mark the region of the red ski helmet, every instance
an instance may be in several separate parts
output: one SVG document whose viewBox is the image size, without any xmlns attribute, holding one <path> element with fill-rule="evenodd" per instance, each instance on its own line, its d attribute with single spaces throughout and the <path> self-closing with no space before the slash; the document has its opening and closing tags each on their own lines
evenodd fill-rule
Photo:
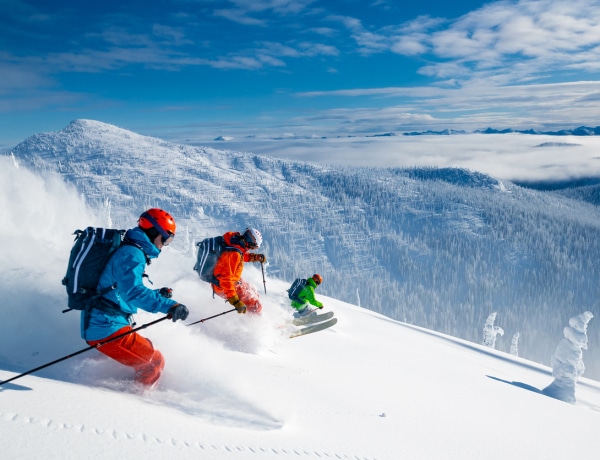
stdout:
<svg viewBox="0 0 600 460">
<path fill-rule="evenodd" d="M 323 282 L 323 280 L 322 276 L 318 274 L 314 274 L 312 277 L 312 278 L 318 286 L 319 285 Z"/>
<path fill-rule="evenodd" d="M 176 230 L 176 223 L 173 217 L 167 212 L 158 208 L 152 208 L 142 213 L 138 221 L 139 227 L 146 231 L 154 228 L 162 237 L 163 241 L 163 245 L 168 245 L 174 238 Z"/>
</svg>

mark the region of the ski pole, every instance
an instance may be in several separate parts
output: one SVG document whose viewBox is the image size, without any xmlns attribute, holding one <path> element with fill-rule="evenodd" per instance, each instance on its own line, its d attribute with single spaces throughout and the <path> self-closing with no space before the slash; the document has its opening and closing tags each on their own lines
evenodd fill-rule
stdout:
<svg viewBox="0 0 600 460">
<path fill-rule="evenodd" d="M 210 319 L 226 314 L 231 312 L 236 311 L 235 307 L 234 309 L 228 310 L 218 314 L 199 320 L 189 324 L 186 325 L 189 326 L 199 323 L 202 323 Z"/>
<path fill-rule="evenodd" d="M 261 265 L 263 280 L 265 294 L 267 293 L 266 288 L 266 282 L 265 278 L 264 265 L 262 261 L 261 264 Z"/>
<path fill-rule="evenodd" d="M 114 337 L 100 342 L 92 346 L 90 346 L 68 355 L 23 373 L 4 381 L 0 382 L 0 386 L 17 379 L 53 365 L 78 355 L 101 346 L 105 344 L 121 338 L 132 333 L 145 328 L 172 317 L 170 314 L 166 316 L 154 321 L 143 325 Z"/>
</svg>

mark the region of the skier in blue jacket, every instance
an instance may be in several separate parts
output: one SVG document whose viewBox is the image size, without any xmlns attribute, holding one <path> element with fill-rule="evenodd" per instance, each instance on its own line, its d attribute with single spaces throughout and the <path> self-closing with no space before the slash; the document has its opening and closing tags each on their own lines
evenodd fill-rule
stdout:
<svg viewBox="0 0 600 460">
<path fill-rule="evenodd" d="M 130 229 L 126 232 L 124 242 L 115 252 L 102 272 L 98 286 L 100 292 L 112 286 L 115 287 L 103 295 L 89 311 L 83 311 L 81 319 L 81 336 L 89 345 L 94 346 L 101 342 L 132 330 L 132 316 L 140 309 L 153 313 L 164 313 L 170 315 L 173 321 L 186 319 L 189 313 L 188 309 L 183 305 L 170 298 L 172 292 L 168 287 L 158 290 L 150 289 L 143 284 L 143 277 L 146 265 L 159 256 L 163 246 L 168 245 L 175 237 L 176 223 L 169 213 L 157 208 L 152 208 L 143 213 L 138 220 L 138 227 Z M 151 342 L 136 332 L 132 332 L 120 338 L 99 346 L 99 351 L 121 363 L 136 369 L 135 381 L 143 385 L 150 386 L 158 381 L 165 363 L 162 354 L 154 348 Z"/>
</svg>

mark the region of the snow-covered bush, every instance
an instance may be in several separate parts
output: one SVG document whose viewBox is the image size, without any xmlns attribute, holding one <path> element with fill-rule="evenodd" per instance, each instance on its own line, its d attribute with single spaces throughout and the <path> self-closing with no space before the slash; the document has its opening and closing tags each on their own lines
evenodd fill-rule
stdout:
<svg viewBox="0 0 600 460">
<path fill-rule="evenodd" d="M 544 394 L 563 401 L 575 404 L 576 400 L 575 393 L 576 383 L 585 370 L 583 359 L 582 349 L 587 349 L 587 324 L 594 317 L 591 312 L 587 311 L 576 316 L 571 317 L 569 321 L 569 325 L 563 329 L 564 337 L 557 346 L 551 360 L 553 371 L 554 381 L 541 392 Z"/>
<path fill-rule="evenodd" d="M 498 326 L 495 326 L 494 323 L 496 318 L 497 312 L 492 312 L 488 317 L 484 326 L 483 331 L 483 345 L 491 348 L 495 348 L 495 343 L 497 334 L 504 335 L 504 330 Z"/>
<path fill-rule="evenodd" d="M 518 348 L 519 332 L 516 332 L 513 336 L 511 343 L 510 354 L 514 356 L 518 356 Z"/>
</svg>

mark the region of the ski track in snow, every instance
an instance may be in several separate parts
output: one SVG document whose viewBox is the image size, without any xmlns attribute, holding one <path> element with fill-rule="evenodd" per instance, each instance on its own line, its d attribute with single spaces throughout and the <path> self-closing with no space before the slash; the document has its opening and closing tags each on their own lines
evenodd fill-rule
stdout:
<svg viewBox="0 0 600 460">
<path fill-rule="evenodd" d="M 174 437 L 159 437 L 142 433 L 133 433 L 110 428 L 105 429 L 88 425 L 78 424 L 15 413 L 0 413 L 0 419 L 4 422 L 26 425 L 32 424 L 44 429 L 54 431 L 65 430 L 72 433 L 97 435 L 115 440 L 139 441 L 145 444 L 152 444 L 180 449 L 189 449 L 190 453 L 197 451 L 201 453 L 213 452 L 221 455 L 225 453 L 236 455 L 259 456 L 264 459 L 266 455 L 282 457 L 309 457 L 327 459 L 374 460 L 373 457 L 361 457 L 349 454 L 332 452 L 314 451 L 288 447 L 245 446 L 241 445 L 222 445 L 194 440 L 173 438 Z"/>
</svg>

